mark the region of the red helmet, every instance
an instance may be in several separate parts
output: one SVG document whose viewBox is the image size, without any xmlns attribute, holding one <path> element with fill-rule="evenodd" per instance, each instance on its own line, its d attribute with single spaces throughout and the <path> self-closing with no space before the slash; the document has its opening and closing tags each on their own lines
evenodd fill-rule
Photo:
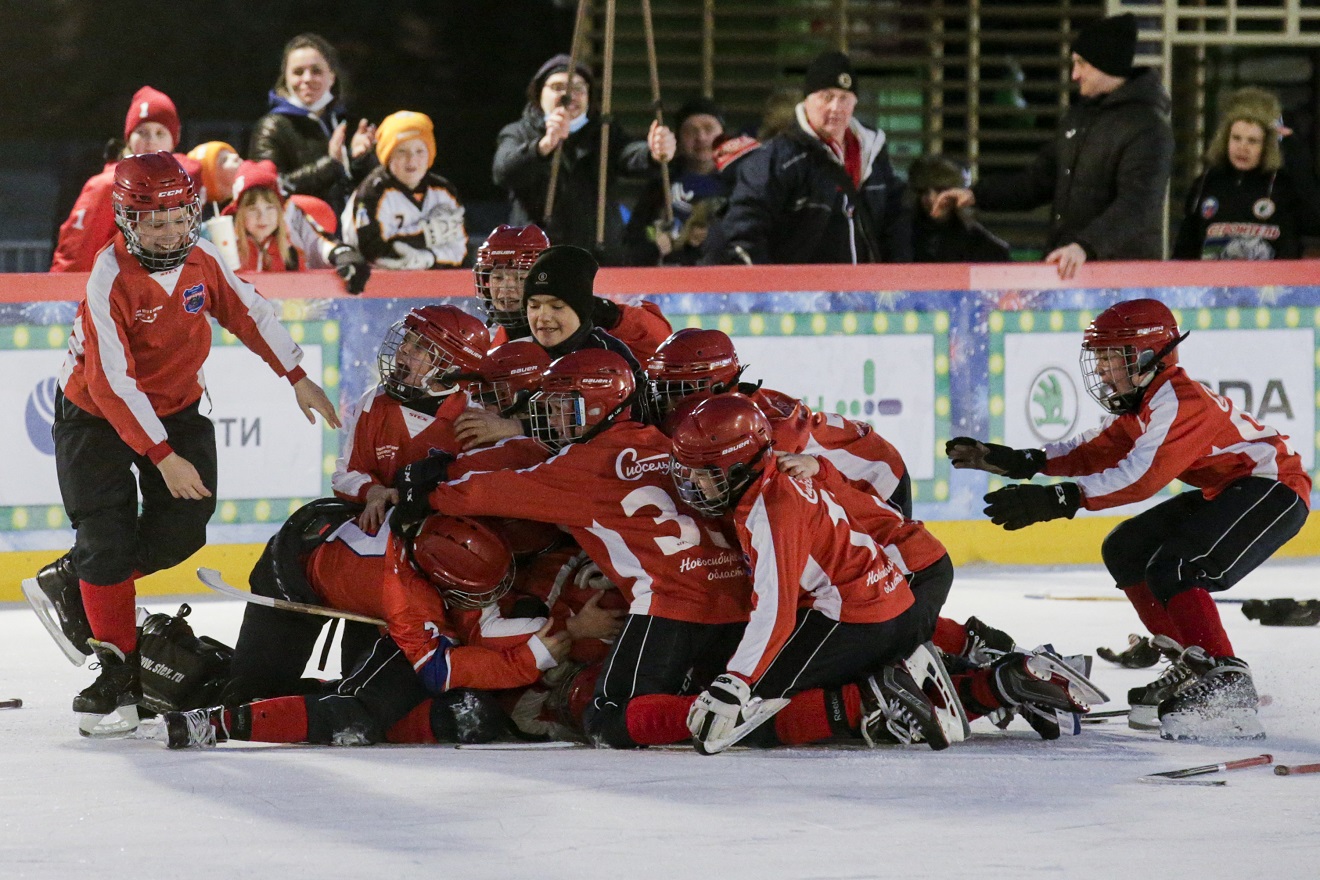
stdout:
<svg viewBox="0 0 1320 880">
<path fill-rule="evenodd" d="M 499 533 L 474 519 L 434 513 L 425 520 L 411 545 L 410 557 L 416 569 L 436 587 L 450 606 L 463 609 L 478 609 L 491 605 L 508 592 L 513 582 L 514 564 L 508 543 Z"/>
<path fill-rule="evenodd" d="M 391 396 L 405 402 L 452 393 L 458 387 L 453 381 L 446 381 L 450 374 L 475 373 L 489 346 L 489 332 L 480 320 L 453 306 L 441 305 L 413 309 L 388 330 L 378 355 L 378 366 L 382 382 Z"/>
<path fill-rule="evenodd" d="M 635 391 L 635 378 L 627 362 L 618 354 L 604 349 L 590 348 L 570 353 L 553 362 L 543 375 L 540 390 L 530 398 L 527 408 L 534 436 L 556 452 L 571 443 L 587 440 L 620 418 L 628 418 Z"/>
<path fill-rule="evenodd" d="M 550 246 L 549 239 L 541 229 L 534 225 L 519 227 L 501 225 L 495 229 L 478 249 L 474 266 L 476 289 L 487 315 L 506 328 L 511 338 L 520 338 L 528 335 L 528 325 L 522 303 L 523 284 L 527 271 L 539 255 Z M 492 272 L 497 269 L 508 270 L 495 278 L 496 293 L 504 293 L 499 298 L 504 302 L 498 303 L 492 299 Z M 516 306 L 510 308 L 508 298 L 516 294 Z"/>
<path fill-rule="evenodd" d="M 470 385 L 470 393 L 480 403 L 497 409 L 502 413 L 510 413 L 540 387 L 542 375 L 550 365 L 552 359 L 538 343 L 528 340 L 506 342 L 488 353 L 477 370 L 479 380 Z"/>
<path fill-rule="evenodd" d="M 1137 410 L 1145 387 L 1159 371 L 1178 362 L 1176 347 L 1187 335 L 1180 335 L 1175 317 L 1163 303 L 1153 299 L 1136 299 L 1115 304 L 1100 314 L 1085 331 L 1080 359 L 1082 372 L 1088 391 L 1105 409 L 1115 414 Z"/>
<path fill-rule="evenodd" d="M 771 425 L 763 413 L 750 398 L 737 393 L 712 396 L 694 408 L 674 429 L 671 459 L 671 475 L 681 499 L 703 515 L 718 516 L 731 509 L 758 474 L 756 466 L 773 445 Z"/>
<path fill-rule="evenodd" d="M 800 454 L 806 447 L 810 437 L 813 413 L 802 401 L 782 392 L 761 387 L 754 400 L 772 426 L 775 450 Z"/>
<path fill-rule="evenodd" d="M 742 371 L 732 340 L 723 331 L 692 328 L 685 328 L 674 333 L 661 344 L 646 365 L 649 388 L 648 404 L 654 407 L 655 416 L 660 419 L 672 408 L 675 401 L 696 392 L 705 391 L 720 393 L 733 389 Z"/>
<path fill-rule="evenodd" d="M 197 242 L 199 234 L 200 210 L 196 185 L 185 169 L 171 153 L 162 151 L 127 157 L 117 162 L 111 195 L 116 222 L 124 235 L 128 250 L 148 272 L 168 271 L 182 265 Z M 143 222 L 149 224 L 149 243 L 144 241 L 141 234 Z"/>
</svg>

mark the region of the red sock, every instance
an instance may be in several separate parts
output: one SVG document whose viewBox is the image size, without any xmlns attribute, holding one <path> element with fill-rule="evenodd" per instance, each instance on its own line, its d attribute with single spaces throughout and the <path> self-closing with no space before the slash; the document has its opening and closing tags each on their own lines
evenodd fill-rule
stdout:
<svg viewBox="0 0 1320 880">
<path fill-rule="evenodd" d="M 430 723 L 432 700 L 426 699 L 387 731 L 386 741 L 391 743 L 424 744 L 435 744 L 436 742 Z"/>
<path fill-rule="evenodd" d="M 779 742 L 787 746 L 825 740 L 844 732 L 857 732 L 861 717 L 860 693 L 857 686 L 851 684 L 834 691 L 817 689 L 801 692 L 791 698 L 789 704 L 774 716 L 774 729 Z"/>
<path fill-rule="evenodd" d="M 991 676 L 995 673 L 991 667 L 952 676 L 956 690 L 970 721 L 988 714 L 1001 707 L 1001 702 L 991 683 Z"/>
<path fill-rule="evenodd" d="M 1165 635 L 1186 646 L 1181 629 L 1171 616 L 1164 603 L 1159 601 L 1144 582 L 1123 589 L 1143 624 L 1152 635 Z"/>
<path fill-rule="evenodd" d="M 131 578 L 122 582 L 108 585 L 96 585 L 80 579 L 80 591 L 92 633 L 97 640 L 113 644 L 126 654 L 134 650 L 137 643 L 135 593 L 135 581 Z"/>
<path fill-rule="evenodd" d="M 967 641 L 967 635 L 965 626 L 949 618 L 938 617 L 932 640 L 936 646 L 946 653 L 952 655 L 960 655 L 966 647 Z"/>
<path fill-rule="evenodd" d="M 1202 588 L 1194 588 L 1174 595 L 1167 604 L 1169 615 L 1185 638 L 1184 646 L 1199 645 L 1212 657 L 1234 656 L 1234 652 L 1221 620 L 1217 607 L 1208 591 Z"/>
<path fill-rule="evenodd" d="M 625 722 L 629 737 L 638 745 L 664 745 L 683 742 L 691 738 L 686 719 L 695 697 L 691 696 L 685 697 L 663 694 L 655 694 L 635 697 L 628 701 L 625 711 Z"/>
<path fill-rule="evenodd" d="M 297 743 L 306 741 L 308 729 L 306 702 L 303 695 L 262 700 L 249 705 L 251 716 L 251 741 L 273 743 Z"/>
</svg>

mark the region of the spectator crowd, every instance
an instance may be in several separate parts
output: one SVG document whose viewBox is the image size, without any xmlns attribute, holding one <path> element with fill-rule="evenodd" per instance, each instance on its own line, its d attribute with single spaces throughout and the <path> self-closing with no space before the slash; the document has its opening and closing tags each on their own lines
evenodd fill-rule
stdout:
<svg viewBox="0 0 1320 880">
<path fill-rule="evenodd" d="M 1010 259 L 1010 246 L 977 219 L 975 210 L 1010 211 L 1049 207 L 1044 257 L 1066 280 L 1089 260 L 1159 260 L 1165 252 L 1164 207 L 1174 152 L 1170 99 L 1156 70 L 1134 66 L 1138 30 L 1131 14 L 1098 20 L 1082 30 L 1072 44 L 1071 73 L 1078 94 L 1041 151 L 1020 172 L 989 175 L 973 184 L 966 168 L 949 156 L 918 156 L 905 177 L 895 169 L 885 132 L 857 119 L 858 77 L 846 53 L 824 52 L 809 65 L 801 88 L 771 94 L 759 130 L 738 130 L 710 97 L 683 102 L 670 127 L 654 120 L 642 138 L 612 123 L 605 139 L 596 72 L 580 59 L 554 55 L 530 76 L 523 113 L 499 132 L 491 164 L 492 181 L 507 193 L 509 225 L 539 225 L 551 242 L 589 248 L 601 264 L 645 266 L 798 263 L 992 262 Z M 262 272 L 334 267 L 353 293 L 362 290 L 372 267 L 409 270 L 472 265 L 477 256 L 459 188 L 435 169 L 437 133 L 429 116 L 403 109 L 375 122 L 352 118 L 339 97 L 343 71 L 335 46 L 316 34 L 301 34 L 286 44 L 265 115 L 255 122 L 245 154 L 226 142 L 207 142 L 181 153 L 179 112 L 170 97 L 147 85 L 134 94 L 125 118 L 122 149 L 84 187 L 59 234 L 50 271 L 87 271 L 115 231 L 110 191 L 118 158 L 153 152 L 172 152 L 198 184 L 203 206 L 203 231 L 238 272 Z M 1320 235 L 1320 199 L 1311 158 L 1283 122 L 1279 98 L 1264 89 L 1244 88 L 1230 95 L 1171 245 L 1174 259 L 1289 259 L 1304 254 L 1304 236 Z M 625 207 L 621 180 L 636 180 L 637 200 Z"/>
</svg>

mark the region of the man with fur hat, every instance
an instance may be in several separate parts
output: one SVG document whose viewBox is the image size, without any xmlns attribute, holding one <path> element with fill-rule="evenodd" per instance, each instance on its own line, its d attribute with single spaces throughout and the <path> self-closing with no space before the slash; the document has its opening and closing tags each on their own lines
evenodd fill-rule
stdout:
<svg viewBox="0 0 1320 880">
<path fill-rule="evenodd" d="M 456 267 L 464 264 L 467 248 L 464 209 L 453 186 L 446 179 L 430 171 L 437 153 L 432 119 L 419 112 L 399 111 L 383 119 L 376 131 L 375 151 L 381 165 L 371 172 L 351 196 L 341 218 L 343 243 L 358 249 L 365 258 L 380 268 L 405 270 Z"/>
<path fill-rule="evenodd" d="M 1233 92 L 1206 154 L 1206 169 L 1195 181 L 1188 194 L 1184 217 L 1173 250 L 1174 259 L 1297 259 L 1303 256 L 1302 235 L 1320 235 L 1320 208 L 1283 165 L 1280 147 L 1281 104 L 1275 95 L 1263 89 L 1250 87 Z"/>
<path fill-rule="evenodd" d="M 932 263 L 1004 262 L 1011 259 L 1010 246 L 975 219 L 972 209 L 947 206 L 937 215 L 932 213 L 939 193 L 945 190 L 967 185 L 967 170 L 958 163 L 942 155 L 933 154 L 919 157 L 911 164 L 908 177 L 909 197 L 914 204 L 913 217 L 913 258 L 915 262 Z"/>
<path fill-rule="evenodd" d="M 117 230 L 111 198 L 117 160 L 106 162 L 102 172 L 86 181 L 68 217 L 60 227 L 50 272 L 90 272 L 99 251 L 112 240 Z M 177 110 L 169 96 L 150 86 L 143 86 L 133 95 L 125 120 L 124 143 L 118 157 L 176 150 L 180 137 L 180 122 Z M 195 159 L 176 153 L 174 157 L 195 182 L 200 179 L 201 165 Z"/>
<path fill-rule="evenodd" d="M 903 262 L 911 260 L 910 219 L 904 197 L 904 185 L 892 167 L 884 132 L 867 128 L 854 119 L 858 85 L 848 56 L 838 51 L 822 53 L 813 60 L 805 76 L 805 99 L 795 107 L 795 124 L 741 162 L 729 209 L 722 222 L 727 242 L 724 262 L 779 263 L 858 263 Z"/>
<path fill-rule="evenodd" d="M 1115 260 L 1161 259 L 1163 255 L 1163 204 L 1171 170 L 1173 139 L 1169 118 L 1171 102 L 1155 69 L 1133 67 L 1137 38 L 1136 20 L 1130 13 L 1095 21 L 1080 32 L 1072 46 L 1072 80 L 1078 84 L 1079 100 L 1070 105 L 1053 138 L 1024 171 L 984 179 L 974 187 L 949 190 L 938 201 L 937 210 L 951 203 L 960 208 L 975 205 L 990 210 L 1021 211 L 1052 204 L 1045 262 L 1057 265 L 1060 278 L 1070 279 L 1088 259 Z"/>
<path fill-rule="evenodd" d="M 601 120 L 591 113 L 591 90 L 595 81 L 591 69 L 578 60 L 570 80 L 568 55 L 553 56 L 533 75 L 528 87 L 528 102 L 520 119 L 505 126 L 499 134 L 493 165 L 493 183 L 509 192 L 511 203 L 509 225 L 522 226 L 532 223 L 540 225 L 554 243 L 590 248 L 595 247 Z M 598 255 L 608 264 L 621 264 L 624 222 L 613 187 L 616 175 L 643 177 L 660 161 L 672 160 L 676 150 L 675 135 L 667 127 L 652 123 L 647 140 L 633 140 L 615 123 L 610 132 L 603 253 Z M 562 145 L 553 216 L 547 221 L 544 215 L 554 153 Z"/>
</svg>

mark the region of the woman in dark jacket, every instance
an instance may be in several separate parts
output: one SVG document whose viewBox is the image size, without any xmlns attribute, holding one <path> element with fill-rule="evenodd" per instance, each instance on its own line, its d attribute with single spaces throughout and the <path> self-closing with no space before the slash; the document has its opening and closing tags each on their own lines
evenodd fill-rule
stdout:
<svg viewBox="0 0 1320 880">
<path fill-rule="evenodd" d="M 271 110 L 256 123 L 247 157 L 252 161 L 269 160 L 275 164 L 283 187 L 290 193 L 312 195 L 327 201 L 338 214 L 351 192 L 376 164 L 373 151 L 375 128 L 361 119 L 350 140 L 347 136 L 347 124 L 334 88 L 343 79 L 337 52 L 323 37 L 309 33 L 294 37 L 285 45 L 278 79 L 269 96 Z"/>
<path fill-rule="evenodd" d="M 1243 88 L 1233 94 L 1205 156 L 1207 168 L 1189 190 L 1184 218 L 1172 252 L 1175 259 L 1299 259 L 1303 254 L 1302 235 L 1320 234 L 1320 206 L 1307 198 L 1308 189 L 1297 186 L 1282 163 L 1279 139 L 1280 102 L 1273 94 L 1258 88 Z"/>
<path fill-rule="evenodd" d="M 592 71 L 579 62 L 570 89 L 568 79 L 569 56 L 557 55 L 541 66 L 528 85 L 528 102 L 520 119 L 504 127 L 499 135 L 492 171 L 495 184 L 509 191 L 511 203 L 509 225 L 521 226 L 533 223 L 543 226 L 553 244 L 570 244 L 589 249 L 595 248 L 600 136 L 600 121 L 589 114 Z M 643 177 L 657 161 L 671 159 L 675 152 L 675 137 L 667 127 L 652 124 L 647 140 L 630 140 L 618 125 L 611 126 L 606 201 L 603 263 L 620 263 L 624 222 L 612 188 L 616 174 Z M 547 224 L 543 218 L 554 150 L 562 141 L 564 147 L 557 180 L 554 213 Z"/>
</svg>

